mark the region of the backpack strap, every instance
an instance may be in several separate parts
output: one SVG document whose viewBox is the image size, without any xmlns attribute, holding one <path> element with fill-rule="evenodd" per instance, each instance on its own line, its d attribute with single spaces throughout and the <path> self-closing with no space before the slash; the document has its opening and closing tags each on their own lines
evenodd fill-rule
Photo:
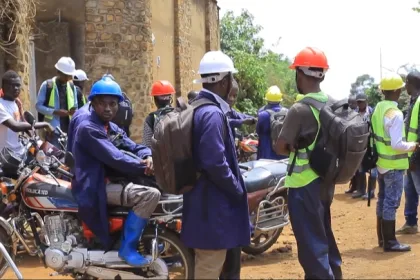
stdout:
<svg viewBox="0 0 420 280">
<path fill-rule="evenodd" d="M 179 97 L 178 99 L 177 97 L 177 107 L 178 107 L 182 110 L 183 110 L 187 109 L 187 105 L 183 97 Z"/>
<path fill-rule="evenodd" d="M 298 102 L 304 104 L 311 106 L 315 108 L 319 111 L 327 104 L 323 102 L 321 102 L 313 98 L 309 97 L 305 97 Z"/>
<path fill-rule="evenodd" d="M 194 99 L 190 104 L 194 109 L 195 110 L 203 106 L 207 105 L 211 105 L 219 107 L 216 103 L 206 98 L 200 98 L 198 99 Z M 223 114 L 223 116 L 225 124 L 224 128 L 222 132 L 222 135 L 225 140 L 227 133 L 226 131 L 228 122 L 227 118 L 225 114 Z"/>
<path fill-rule="evenodd" d="M 349 108 L 348 100 L 347 99 L 343 99 L 341 100 L 340 100 L 331 105 L 332 112 L 333 111 L 334 111 L 340 108 L 347 109 Z"/>
<path fill-rule="evenodd" d="M 276 112 L 271 109 L 266 109 L 266 110 L 269 114 L 271 116 L 276 113 Z"/>
</svg>

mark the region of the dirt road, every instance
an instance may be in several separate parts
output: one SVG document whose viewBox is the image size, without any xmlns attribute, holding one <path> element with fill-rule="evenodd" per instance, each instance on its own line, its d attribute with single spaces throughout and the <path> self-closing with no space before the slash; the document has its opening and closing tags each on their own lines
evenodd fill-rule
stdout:
<svg viewBox="0 0 420 280">
<path fill-rule="evenodd" d="M 403 279 L 420 278 L 420 272 L 418 268 L 420 252 L 420 235 L 398 237 L 400 240 L 412 245 L 412 251 L 407 253 L 385 253 L 377 247 L 376 232 L 376 218 L 375 214 L 376 200 L 372 200 L 372 205 L 368 209 L 366 201 L 352 199 L 343 193 L 347 186 L 339 186 L 336 192 L 332 213 L 333 227 L 343 259 L 343 274 L 346 279 L 383 279 L 398 278 Z M 247 257 L 243 264 L 242 279 L 292 279 L 303 278 L 303 272 L 297 260 L 296 245 L 290 226 L 283 233 L 276 244 L 264 255 L 254 258 Z M 50 270 L 44 269 L 36 258 L 27 258 L 17 263 L 24 277 L 29 279 L 63 279 L 63 277 L 49 277 Z M 403 213 L 403 200 L 400 209 L 399 207 L 397 226 L 401 226 L 404 222 Z M 292 244 L 292 252 L 280 253 L 277 249 L 284 247 L 288 243 Z M 15 278 L 10 269 L 4 278 L 8 279 Z"/>
</svg>

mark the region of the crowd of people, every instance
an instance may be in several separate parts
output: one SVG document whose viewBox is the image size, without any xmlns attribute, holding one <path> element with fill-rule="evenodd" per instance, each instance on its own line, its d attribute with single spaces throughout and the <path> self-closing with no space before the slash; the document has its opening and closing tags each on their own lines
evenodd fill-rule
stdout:
<svg viewBox="0 0 420 280">
<path fill-rule="evenodd" d="M 285 185 L 288 189 L 288 205 L 291 223 L 297 244 L 299 261 L 305 273 L 305 279 L 342 279 L 342 261 L 331 226 L 331 207 L 335 186 L 325 182 L 311 167 L 309 156 L 315 146 L 320 130 L 319 110 L 300 101 L 309 98 L 326 105 L 329 98 L 320 88 L 329 68 L 327 58 L 321 50 L 307 47 L 297 54 L 290 68 L 296 71 L 296 82 L 299 93 L 293 105 L 287 109 L 281 105 L 283 93 L 277 86 L 270 87 L 265 94 L 267 105 L 259 109 L 257 118 L 241 113 L 234 109 L 238 92 L 238 85 L 234 75 L 237 71 L 231 58 L 219 51 L 212 51 L 205 54 L 199 65 L 201 91 L 187 93 L 190 104 L 202 98 L 212 101 L 217 106 L 201 106 L 195 110 L 193 121 L 193 136 L 194 164 L 203 174 L 191 190 L 183 195 L 183 210 L 181 238 L 185 245 L 195 251 L 195 279 L 240 279 L 241 247 L 249 245 L 251 232 L 246 189 L 239 169 L 234 139 L 235 127 L 255 124 L 259 136 L 258 159 L 289 159 L 294 161 L 293 170 L 287 174 Z M 76 70 L 74 61 L 68 57 L 62 57 L 55 66 L 58 75 L 43 82 L 39 90 L 36 108 L 39 114 L 35 128 L 47 128 L 46 140 L 58 146 L 59 128 L 68 134 L 67 150 L 74 154 L 75 164 L 73 170 L 72 191 L 79 208 L 80 219 L 96 234 L 105 249 L 109 250 L 113 242 L 108 230 L 107 205 L 131 207 L 124 226 L 119 256 L 132 266 L 145 266 L 151 261 L 137 251 L 137 244 L 152 213 L 158 204 L 161 194 L 157 188 L 148 186 L 145 182 L 154 176 L 151 146 L 156 124 L 166 114 L 174 110 L 175 87 L 168 81 L 156 81 L 151 87 L 151 94 L 157 109 L 146 116 L 143 129 L 143 142 L 137 145 L 127 135 L 126 130 L 114 123 L 120 104 L 125 98 L 120 86 L 109 73 L 94 83 L 89 93 L 84 93 L 84 83 L 89 79 L 83 70 Z M 417 233 L 417 212 L 420 190 L 420 169 L 416 169 L 419 126 L 420 88 L 420 73 L 414 71 L 407 76 L 406 82 L 397 74 L 386 76 L 379 85 L 385 98 L 374 109 L 368 106 L 366 94 L 349 97 L 349 107 L 357 112 L 371 125 L 373 149 L 377 152 L 377 167 L 367 170 L 361 166 L 353 177 L 348 192 L 355 198 L 367 198 L 367 185 L 374 196 L 376 180 L 379 186 L 377 209 L 377 221 L 378 245 L 386 251 L 410 251 L 410 246 L 397 242 L 395 229 L 396 211 L 400 202 L 404 185 L 406 200 L 405 210 L 406 222 L 398 233 Z M 7 71 L 3 76 L 0 103 L 0 149 L 7 148 L 20 155 L 25 151 L 17 133 L 31 130 L 31 125 L 25 122 L 20 101 L 21 79 L 15 71 Z M 404 124 L 403 116 L 397 102 L 404 87 L 411 97 L 411 105 Z M 281 130 L 273 132 L 273 124 L 283 115 Z M 115 135 L 120 135 L 118 144 L 113 141 Z M 366 184 L 366 172 L 370 176 Z M 114 181 L 114 177 L 126 179 Z"/>
</svg>

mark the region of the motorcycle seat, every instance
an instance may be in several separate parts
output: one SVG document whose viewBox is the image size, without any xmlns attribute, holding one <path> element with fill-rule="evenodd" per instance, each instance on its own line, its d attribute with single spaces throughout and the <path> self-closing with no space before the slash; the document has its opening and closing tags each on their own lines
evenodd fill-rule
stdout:
<svg viewBox="0 0 420 280">
<path fill-rule="evenodd" d="M 284 162 L 272 162 L 268 164 L 262 162 L 259 167 L 257 161 L 252 162 L 249 164 L 255 166 L 254 168 L 248 171 L 243 172 L 242 174 L 245 184 L 248 193 L 252 193 L 260 190 L 275 186 L 278 181 L 287 174 L 287 164 Z"/>
<path fill-rule="evenodd" d="M 131 207 L 117 206 L 113 206 L 109 205 L 108 208 L 109 215 L 117 216 L 119 215 L 126 214 L 133 208 Z M 183 196 L 181 195 L 166 194 L 162 194 L 160 200 L 161 201 L 165 201 L 178 200 L 183 198 Z M 179 203 L 177 203 L 173 205 L 171 204 L 165 207 L 168 209 L 175 208 L 179 207 Z M 161 209 L 162 208 L 158 205 L 157 209 Z"/>
</svg>

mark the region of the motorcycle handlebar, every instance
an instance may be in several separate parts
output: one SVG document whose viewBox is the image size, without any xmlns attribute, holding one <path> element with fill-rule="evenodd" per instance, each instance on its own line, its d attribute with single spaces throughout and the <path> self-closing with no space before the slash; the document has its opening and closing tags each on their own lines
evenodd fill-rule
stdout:
<svg viewBox="0 0 420 280">
<path fill-rule="evenodd" d="M 65 176 L 71 178 L 69 179 L 73 179 L 74 175 L 71 173 L 61 168 L 57 168 L 57 170 L 56 168 L 57 172 Z"/>
</svg>

